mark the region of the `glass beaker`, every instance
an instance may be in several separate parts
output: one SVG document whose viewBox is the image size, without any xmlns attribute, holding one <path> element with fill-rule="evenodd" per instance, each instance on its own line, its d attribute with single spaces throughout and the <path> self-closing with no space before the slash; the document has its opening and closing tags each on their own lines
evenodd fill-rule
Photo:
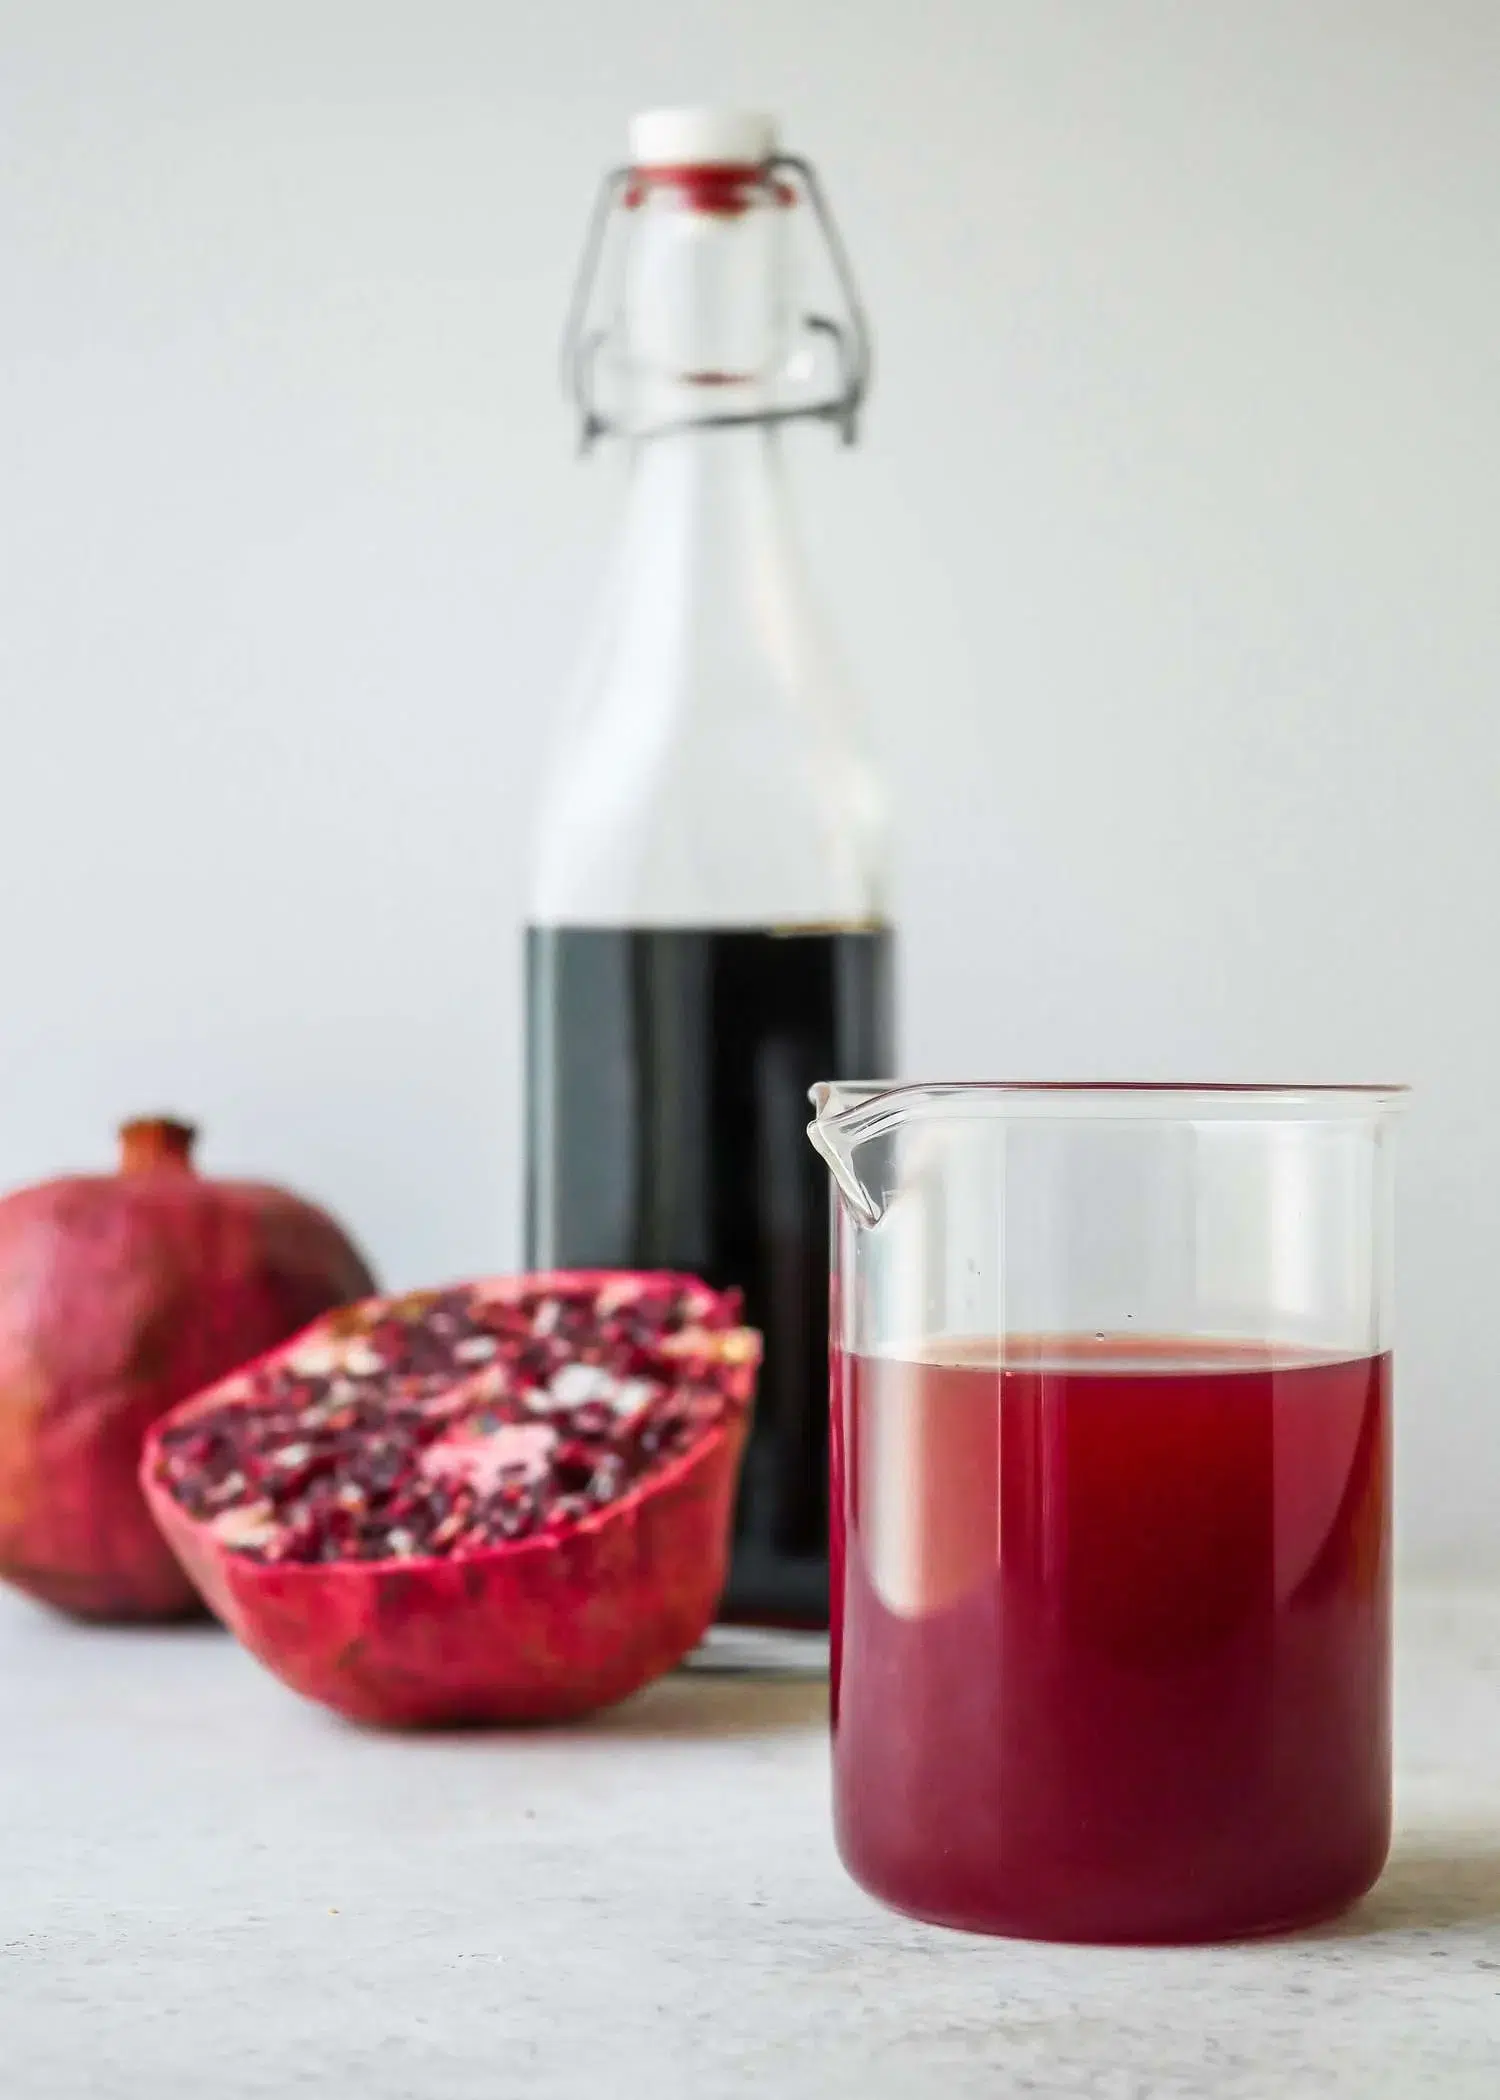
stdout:
<svg viewBox="0 0 1500 2100">
<path fill-rule="evenodd" d="M 1391 1805 L 1390 1636 L 1391 1161 L 1399 1087 L 823 1085 L 811 1138 L 837 1180 L 831 1310 L 834 1817 L 843 1862 L 867 1890 L 912 1915 L 976 1929 L 1049 1939 L 1196 1940 L 1270 1931 L 1335 1913 L 1372 1885 L 1388 1852 Z"/>
</svg>

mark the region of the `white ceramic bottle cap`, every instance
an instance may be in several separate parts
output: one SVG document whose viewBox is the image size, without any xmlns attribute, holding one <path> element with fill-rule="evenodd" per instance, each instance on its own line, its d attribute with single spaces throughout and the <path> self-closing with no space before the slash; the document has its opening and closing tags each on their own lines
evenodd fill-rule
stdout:
<svg viewBox="0 0 1500 2100">
<path fill-rule="evenodd" d="M 774 120 L 764 113 L 711 106 L 657 109 L 638 114 L 630 121 L 629 138 L 631 164 L 637 167 L 758 166 L 778 150 Z"/>
</svg>

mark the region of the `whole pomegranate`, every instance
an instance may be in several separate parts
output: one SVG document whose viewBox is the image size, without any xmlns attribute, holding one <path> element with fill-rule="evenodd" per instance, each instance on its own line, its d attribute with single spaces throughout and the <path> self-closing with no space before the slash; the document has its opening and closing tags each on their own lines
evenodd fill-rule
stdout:
<svg viewBox="0 0 1500 2100">
<path fill-rule="evenodd" d="M 252 1652 L 290 1687 L 357 1720 L 403 1724 L 565 1719 L 621 1698 L 677 1663 L 707 1627 L 724 1582 L 734 1491 L 759 1358 L 759 1337 L 738 1325 L 739 1299 L 682 1276 L 575 1272 L 473 1282 L 350 1307 L 177 1409 L 147 1436 L 141 1482 L 160 1525 L 212 1606 Z"/>
<path fill-rule="evenodd" d="M 123 1126 L 121 1167 L 115 1175 L 64 1178 L 19 1191 L 0 1202 L 0 1576 L 47 1603 L 85 1617 L 110 1620 L 170 1618 L 201 1610 L 201 1604 L 142 1501 L 137 1477 L 144 1431 L 169 1407 L 305 1326 L 319 1314 L 374 1288 L 364 1259 L 327 1214 L 276 1187 L 200 1178 L 191 1165 L 194 1130 L 170 1119 L 141 1119 Z"/>
</svg>

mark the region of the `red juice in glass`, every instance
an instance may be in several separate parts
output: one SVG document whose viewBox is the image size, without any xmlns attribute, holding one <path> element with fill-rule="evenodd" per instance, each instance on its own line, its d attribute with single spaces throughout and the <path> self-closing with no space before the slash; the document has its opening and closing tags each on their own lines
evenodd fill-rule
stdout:
<svg viewBox="0 0 1500 2100">
<path fill-rule="evenodd" d="M 1008 1337 L 937 1342 L 900 1356 L 835 1353 L 833 1368 L 833 1696 L 836 1829 L 844 1864 L 873 1895 L 922 1918 L 994 1932 L 1085 1940 L 1193 1940 L 1272 1930 L 1337 1912 L 1370 1886 L 1384 1862 L 1390 1833 L 1390 1360 L 1192 1339 Z"/>
</svg>

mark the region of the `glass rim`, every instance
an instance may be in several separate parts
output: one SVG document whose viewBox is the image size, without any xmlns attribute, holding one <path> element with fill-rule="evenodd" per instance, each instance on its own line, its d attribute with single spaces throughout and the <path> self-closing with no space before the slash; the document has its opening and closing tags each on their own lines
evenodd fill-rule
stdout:
<svg viewBox="0 0 1500 2100">
<path fill-rule="evenodd" d="M 838 1122 L 843 1116 L 878 1117 L 924 1107 L 951 1112 L 965 1107 L 978 1115 L 1178 1121 L 1213 1120 L 1302 1120 L 1372 1118 L 1401 1112 L 1407 1105 L 1412 1089 L 1406 1083 L 1375 1083 L 1113 1080 L 850 1081 L 820 1081 L 808 1093 L 819 1122 Z"/>
</svg>

